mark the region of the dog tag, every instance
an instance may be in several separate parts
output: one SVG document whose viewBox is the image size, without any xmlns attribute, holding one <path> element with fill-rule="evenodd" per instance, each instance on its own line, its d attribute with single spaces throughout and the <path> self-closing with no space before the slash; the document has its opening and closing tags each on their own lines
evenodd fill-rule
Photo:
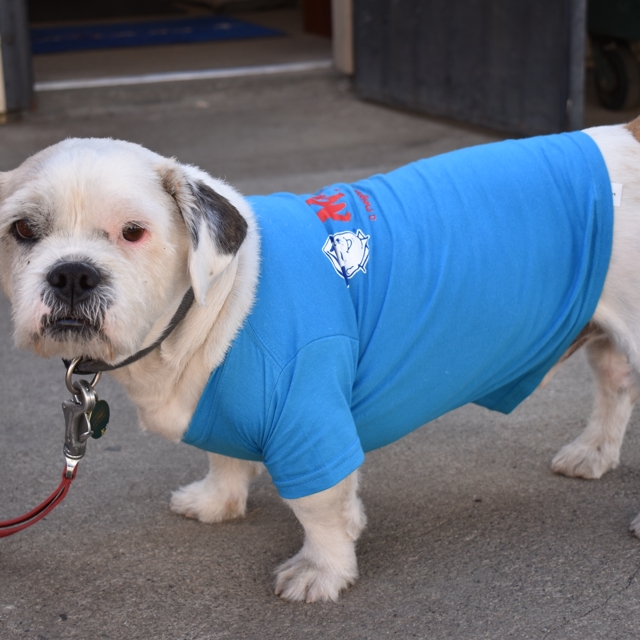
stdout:
<svg viewBox="0 0 640 640">
<path fill-rule="evenodd" d="M 98 400 L 91 414 L 90 420 L 91 430 L 91 437 L 97 439 L 104 435 L 110 416 L 110 411 L 108 403 L 104 400 Z"/>
</svg>

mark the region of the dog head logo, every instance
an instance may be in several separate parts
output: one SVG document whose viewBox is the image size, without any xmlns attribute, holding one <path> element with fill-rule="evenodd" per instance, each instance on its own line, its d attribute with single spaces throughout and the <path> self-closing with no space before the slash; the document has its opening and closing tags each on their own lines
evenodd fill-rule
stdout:
<svg viewBox="0 0 640 640">
<path fill-rule="evenodd" d="M 366 273 L 365 268 L 369 258 L 369 240 L 370 236 L 365 235 L 360 229 L 355 232 L 349 231 L 345 231 L 330 235 L 327 239 L 322 248 L 323 252 L 329 259 L 336 272 L 347 281 L 359 271 Z"/>
</svg>

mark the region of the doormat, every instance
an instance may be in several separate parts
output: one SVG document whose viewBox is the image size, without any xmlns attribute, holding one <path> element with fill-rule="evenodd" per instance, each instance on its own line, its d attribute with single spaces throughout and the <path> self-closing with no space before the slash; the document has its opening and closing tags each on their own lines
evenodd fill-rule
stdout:
<svg viewBox="0 0 640 640">
<path fill-rule="evenodd" d="M 283 36 L 284 32 L 235 19 L 218 16 L 108 24 L 50 27 L 35 27 L 31 29 L 32 54 L 57 53 L 84 50 L 160 45 Z"/>
</svg>

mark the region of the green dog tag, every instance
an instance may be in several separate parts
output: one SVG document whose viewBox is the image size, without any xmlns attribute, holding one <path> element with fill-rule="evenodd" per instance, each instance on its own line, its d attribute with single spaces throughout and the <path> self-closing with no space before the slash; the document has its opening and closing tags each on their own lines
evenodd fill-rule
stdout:
<svg viewBox="0 0 640 640">
<path fill-rule="evenodd" d="M 110 411 L 108 403 L 104 400 L 98 400 L 91 414 L 90 421 L 92 438 L 97 439 L 104 435 L 110 416 Z"/>
</svg>

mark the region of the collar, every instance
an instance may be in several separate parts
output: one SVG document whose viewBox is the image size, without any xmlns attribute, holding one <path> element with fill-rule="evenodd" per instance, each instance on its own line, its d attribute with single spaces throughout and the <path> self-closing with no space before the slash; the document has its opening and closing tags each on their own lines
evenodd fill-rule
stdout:
<svg viewBox="0 0 640 640">
<path fill-rule="evenodd" d="M 159 338 L 151 345 L 141 350 L 119 363 L 112 365 L 108 364 L 103 361 L 84 358 L 79 362 L 75 368 L 74 373 L 83 374 L 89 374 L 114 370 L 131 364 L 144 357 L 154 350 L 169 336 L 179 323 L 183 320 L 190 308 L 194 300 L 194 293 L 192 288 L 189 288 L 169 324 Z M 70 366 L 72 361 L 63 359 L 66 369 Z"/>
</svg>

